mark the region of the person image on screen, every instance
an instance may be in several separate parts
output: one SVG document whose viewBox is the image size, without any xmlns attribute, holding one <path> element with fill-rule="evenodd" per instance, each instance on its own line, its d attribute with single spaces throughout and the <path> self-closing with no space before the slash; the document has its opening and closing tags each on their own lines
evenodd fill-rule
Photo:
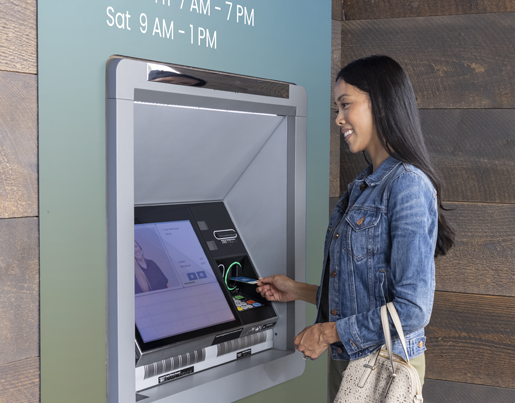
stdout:
<svg viewBox="0 0 515 403">
<path fill-rule="evenodd" d="M 154 261 L 144 258 L 143 250 L 136 240 L 134 244 L 135 268 L 135 294 L 168 288 L 169 288 L 168 280 L 159 267 Z"/>
<path fill-rule="evenodd" d="M 257 290 L 263 297 L 271 301 L 285 301 L 301 300 L 316 304 L 318 311 L 315 323 L 298 334 L 294 340 L 295 347 L 304 354 L 304 358 L 316 359 L 329 347 L 328 402 L 333 402 L 348 361 L 366 357 L 381 347 L 385 342 L 380 317 L 380 306 L 393 302 L 401 320 L 408 348 L 409 359 L 423 383 L 425 371 L 425 328 L 429 322 L 433 305 L 435 285 L 435 257 L 445 254 L 454 244 L 454 231 L 443 215 L 441 182 L 431 163 L 423 138 L 415 94 L 408 76 L 397 62 L 386 56 L 371 56 L 353 61 L 341 70 L 337 77 L 334 93 L 337 110 L 336 123 L 340 128 L 342 137 L 352 153 L 362 152 L 370 165 L 349 184 L 333 211 L 326 234 L 322 278 L 319 286 L 294 281 L 282 275 L 276 275 L 260 279 Z M 393 345 L 393 353 L 404 356 L 400 341 L 396 339 Z"/>
</svg>

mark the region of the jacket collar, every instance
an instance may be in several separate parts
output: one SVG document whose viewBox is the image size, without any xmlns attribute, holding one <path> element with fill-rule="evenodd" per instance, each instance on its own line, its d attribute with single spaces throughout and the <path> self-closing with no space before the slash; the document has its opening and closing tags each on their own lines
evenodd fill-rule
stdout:
<svg viewBox="0 0 515 403">
<path fill-rule="evenodd" d="M 374 186 L 380 184 L 401 162 L 395 158 L 390 155 L 376 170 L 375 172 L 372 172 L 373 168 L 372 164 L 369 165 L 366 170 L 357 176 L 356 180 L 359 181 L 363 180 L 370 186 Z"/>
</svg>

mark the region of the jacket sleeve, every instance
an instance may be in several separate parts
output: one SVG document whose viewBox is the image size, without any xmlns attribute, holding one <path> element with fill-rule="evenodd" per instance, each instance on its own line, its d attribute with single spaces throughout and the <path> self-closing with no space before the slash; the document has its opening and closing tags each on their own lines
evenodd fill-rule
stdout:
<svg viewBox="0 0 515 403">
<path fill-rule="evenodd" d="M 387 218 L 390 226 L 390 272 L 388 276 L 390 283 L 389 291 L 400 317 L 405 335 L 427 326 L 429 321 L 433 305 L 435 281 L 434 276 L 434 255 L 436 243 L 438 219 L 436 192 L 428 179 L 413 171 L 400 174 L 389 186 Z M 365 348 L 384 344 L 384 339 L 380 316 L 380 308 L 375 306 L 373 310 L 338 320 L 336 324 L 341 341 L 349 354 L 355 353 Z"/>
</svg>

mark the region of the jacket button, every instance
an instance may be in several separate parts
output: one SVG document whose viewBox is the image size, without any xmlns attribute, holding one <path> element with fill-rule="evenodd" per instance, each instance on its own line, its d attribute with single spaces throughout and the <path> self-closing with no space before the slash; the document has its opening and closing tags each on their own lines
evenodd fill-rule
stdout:
<svg viewBox="0 0 515 403">
<path fill-rule="evenodd" d="M 365 183 L 364 183 L 360 186 L 360 190 L 363 191 L 367 188 L 367 184 Z"/>
<path fill-rule="evenodd" d="M 331 313 L 334 317 L 335 316 L 339 313 L 334 309 L 331 311 Z"/>
<path fill-rule="evenodd" d="M 341 348 L 339 346 L 337 349 L 337 353 L 340 354 L 343 352 Z"/>
<path fill-rule="evenodd" d="M 357 225 L 361 225 L 364 221 L 364 217 L 360 218 L 357 222 Z"/>
<path fill-rule="evenodd" d="M 416 345 L 420 348 L 423 348 L 424 344 L 423 341 L 421 341 Z"/>
<path fill-rule="evenodd" d="M 337 233 L 333 236 L 336 238 L 340 237 L 339 236 L 339 234 Z"/>
<path fill-rule="evenodd" d="M 337 275 L 336 271 L 332 271 L 331 274 L 331 275 L 334 279 Z"/>
</svg>

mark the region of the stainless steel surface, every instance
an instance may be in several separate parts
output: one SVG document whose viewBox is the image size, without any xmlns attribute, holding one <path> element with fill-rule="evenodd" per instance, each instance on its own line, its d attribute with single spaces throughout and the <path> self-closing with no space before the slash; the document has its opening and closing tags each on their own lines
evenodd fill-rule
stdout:
<svg viewBox="0 0 515 403">
<path fill-rule="evenodd" d="M 134 106 L 134 170 L 135 204 L 153 204 L 198 201 L 222 200 L 238 180 L 242 173 L 251 163 L 264 144 L 284 119 L 280 116 L 268 116 L 211 110 L 188 109 L 162 105 L 136 104 Z"/>
</svg>

